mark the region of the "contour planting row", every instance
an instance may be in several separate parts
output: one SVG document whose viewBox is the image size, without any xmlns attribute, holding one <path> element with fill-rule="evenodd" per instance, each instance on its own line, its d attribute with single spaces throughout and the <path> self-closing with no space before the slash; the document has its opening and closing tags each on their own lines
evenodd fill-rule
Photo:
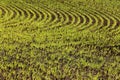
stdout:
<svg viewBox="0 0 120 80">
<path fill-rule="evenodd" d="M 115 15 L 110 15 L 109 13 L 105 12 L 104 13 L 96 10 L 89 9 L 88 11 L 91 12 L 93 12 L 94 16 L 96 13 L 98 17 L 99 15 L 99 19 L 100 17 L 101 19 L 103 23 L 104 24 L 100 26 L 100 28 L 104 28 L 109 31 L 111 31 L 117 29 L 120 25 L 120 18 Z M 102 20 L 102 19 L 103 19 L 104 20 Z M 98 27 L 98 29 L 99 29 L 99 28 Z"/>
<path fill-rule="evenodd" d="M 10 17 L 11 19 L 12 14 L 11 16 L 11 11 L 7 8 L 9 7 L 4 6 L 0 6 L 1 11 L 2 9 L 2 15 L 1 13 L 2 19 L 1 17 L 2 21 L 0 22 L 4 22 L 7 21 Z"/>
<path fill-rule="evenodd" d="M 86 10 L 82 13 L 85 13 L 85 16 L 88 16 L 86 15 L 87 13 L 90 18 L 88 19 L 89 23 L 86 23 L 89 25 L 86 25 L 88 26 L 84 25 L 85 27 L 82 28 L 86 30 L 88 28 L 89 30 L 89 28 L 93 29 L 97 29 L 104 28 L 107 30 L 108 29 L 109 30 L 114 29 L 119 26 L 120 26 L 120 18 L 114 15 L 110 15 L 109 13 L 102 13 L 102 12 L 90 9 L 88 10 Z M 92 25 L 89 20 L 91 20 L 92 18 Z M 87 20 L 87 17 L 86 18 Z"/>
<path fill-rule="evenodd" d="M 90 13 L 99 17 L 97 18 L 100 19 L 102 24 L 99 26 L 98 24 L 98 28 L 95 29 L 99 29 L 104 28 L 109 31 L 117 29 L 116 27 L 120 26 L 119 21 L 120 23 L 120 21 L 119 17 L 115 16 L 116 15 L 111 15 L 108 13 L 103 13 L 99 11 L 95 11 L 95 10 L 90 9 L 88 10 L 89 12 Z"/>
<path fill-rule="evenodd" d="M 64 12 L 64 11 L 60 11 L 58 12 L 59 13 L 61 12 L 62 13 L 62 17 L 65 20 L 63 22 L 61 22 L 62 25 L 61 26 L 66 26 L 66 25 L 69 25 L 72 24 L 72 22 L 74 23 L 74 21 L 76 21 L 77 16 L 76 17 L 73 14 L 70 14 L 70 12 Z M 48 11 L 49 9 L 45 11 L 48 11 L 47 19 L 48 18 L 48 23 L 51 23 L 54 19 L 56 16 L 52 15 L 52 14 L 49 14 L 49 13 L 51 13 L 50 11 Z M 29 12 L 28 14 L 30 14 L 30 16 L 29 16 L 28 20 L 32 19 L 32 16 L 33 16 L 33 18 L 35 18 L 34 13 L 30 8 L 28 11 L 26 11 L 26 13 Z M 91 24 L 91 22 L 90 22 L 91 20 L 89 20 L 89 19 L 92 19 L 89 16 L 84 15 L 86 19 L 86 20 L 84 18 L 85 24 L 89 25 L 89 24 L 87 24 L 89 22 Z M 20 13 L 20 11 L 17 11 L 15 12 L 15 11 L 13 11 L 14 12 L 14 15 L 12 16 L 12 18 L 10 18 L 11 19 L 15 17 L 15 14 L 19 14 L 17 12 L 19 12 Z M 53 18 L 52 20 L 51 18 Z M 31 10 L 31 13 L 30 10 Z M 37 15 L 35 14 L 35 15 Z M 72 19 L 74 19 L 72 20 Z M 22 12 L 21 12 L 22 13 Z M 89 18 L 89 19 L 88 18 Z M 47 22 L 47 21 L 46 21 Z M 58 22 L 59 23 L 59 22 Z M 75 24 L 74 25 L 75 25 Z"/>
<path fill-rule="evenodd" d="M 4 16 L 2 22 L 1 21 L 2 25 L 4 22 L 5 24 L 9 23 L 13 20 L 14 20 L 19 17 L 19 18 L 22 17 L 20 13 L 19 15 L 19 11 L 18 11 L 14 8 L 11 6 L 2 7 L 4 6 L 1 7 L 5 10 L 5 15 L 7 16 Z"/>
<path fill-rule="evenodd" d="M 4 23 L 8 25 L 12 24 L 16 24 L 14 22 L 16 19 L 16 21 L 18 20 L 20 21 L 16 22 L 17 24 L 23 22 L 23 23 L 26 22 L 30 22 L 37 21 L 38 18 L 42 20 L 41 18 L 45 19 L 44 16 L 47 15 L 41 12 L 37 12 L 37 10 L 35 11 L 31 8 L 26 8 L 24 9 L 20 7 L 13 5 L 9 5 L 11 6 L 7 6 L 3 7 L 2 5 L 1 9 L 3 14 L 4 11 L 4 15 L 2 14 L 0 15 L 3 15 L 3 19 L 1 18 L 2 19 L 1 23 L 3 24 Z M 46 18 L 45 22 L 47 20 Z"/>
<path fill-rule="evenodd" d="M 46 7 L 46 10 L 50 13 L 55 14 L 53 15 L 57 14 L 55 15 L 57 16 L 51 16 L 54 18 L 53 20 L 55 19 L 55 17 L 59 18 L 59 15 L 57 15 L 59 13 L 61 14 L 63 19 L 61 19 L 65 21 L 61 22 L 63 21 L 59 22 L 61 20 L 57 20 L 56 18 L 55 22 L 56 20 L 55 24 L 54 21 L 53 21 L 50 22 L 51 25 L 48 27 L 52 26 L 56 27 L 57 25 L 58 27 L 71 25 L 73 26 L 77 26 L 80 27 L 81 30 L 93 27 L 99 29 L 99 27 L 102 27 L 108 29 L 106 28 L 110 28 L 111 29 L 112 27 L 119 26 L 119 21 L 120 21 L 118 17 L 115 17 L 113 14 L 113 16 L 106 13 L 104 13 L 94 10 L 89 10 L 91 11 L 87 10 L 86 11 L 82 10 L 84 11 L 81 10 L 80 12 L 76 11 L 70 11 L 66 12 L 68 11 L 58 10 L 54 11 L 49 8 L 48 9 L 45 5 L 43 8 L 45 9 Z"/>
<path fill-rule="evenodd" d="M 59 10 L 57 10 L 58 12 L 62 12 L 64 16 L 63 17 L 67 20 L 64 20 L 64 23 L 62 23 L 62 25 L 59 25 L 59 28 L 60 26 L 68 26 L 69 25 L 69 26 L 72 25 L 72 26 L 76 26 L 80 28 L 85 28 L 85 25 L 87 28 L 88 26 L 96 25 L 98 21 L 94 21 L 98 19 L 95 19 L 95 17 L 92 14 L 86 13 L 86 12 L 80 11 L 79 13 L 78 11 L 69 11 L 67 12 L 67 11 L 63 11 L 63 10 L 61 10 L 59 11 Z M 46 6 L 44 6 L 44 9 Z M 63 13 L 64 12 L 64 13 Z M 64 14 L 65 14 L 65 15 Z M 67 19 L 66 18 L 67 18 Z M 82 29 L 81 30 L 82 30 Z"/>
<path fill-rule="evenodd" d="M 62 18 L 62 20 L 59 22 L 55 24 L 50 25 L 53 26 L 55 29 L 56 27 L 64 27 L 64 26 L 80 26 L 80 25 L 88 25 L 91 24 L 92 21 L 92 19 L 90 18 L 90 16 L 85 15 L 84 13 L 81 12 L 82 13 L 78 12 L 77 14 L 76 12 L 71 12 L 69 11 L 68 12 L 63 10 L 56 10 L 56 14 L 59 16 L 61 15 L 61 17 L 59 17 L 59 19 Z M 44 6 L 44 9 L 46 6 Z M 87 21 L 88 19 L 89 21 Z M 89 24 L 87 24 L 88 22 Z M 50 10 L 50 9 L 49 9 Z M 89 19 L 90 19 L 90 20 Z M 89 22 L 90 21 L 90 22 Z"/>
<path fill-rule="evenodd" d="M 14 4 L 11 5 L 7 5 L 7 6 L 0 5 L 1 15 L 1 17 L 0 24 L 13 25 L 24 24 L 29 22 L 30 23 L 35 23 L 33 22 L 42 23 L 46 25 L 44 28 L 49 29 L 57 28 L 61 27 L 65 27 L 66 26 L 76 28 L 81 31 L 83 30 L 90 29 L 94 31 L 94 30 L 103 29 L 103 28 L 107 30 L 111 31 L 115 29 L 117 29 L 118 26 L 120 26 L 120 18 L 114 15 L 110 15 L 109 13 L 105 13 L 95 10 L 91 9 L 85 10 L 82 9 L 78 11 L 79 10 L 72 9 L 71 11 L 67 11 L 59 9 L 60 10 L 56 9 L 57 10 L 49 8 L 45 5 L 40 6 L 42 7 L 36 8 L 33 6 L 29 5 L 25 5 L 23 9 L 22 7 Z"/>
<path fill-rule="evenodd" d="M 95 16 L 96 15 L 98 17 L 99 16 L 102 22 L 101 22 L 102 24 L 100 26 L 98 25 L 98 28 L 97 29 L 99 29 L 99 27 L 101 28 L 104 28 L 110 31 L 115 29 L 118 28 L 120 26 L 120 18 L 119 15 L 117 16 L 116 15 L 111 15 L 108 13 L 107 12 L 102 12 L 97 10 L 94 10 L 90 8 L 85 11 L 86 13 L 88 13 L 89 15 L 93 14 L 93 16 Z M 81 8 L 79 7 L 76 8 L 76 7 L 66 2 L 64 4 L 66 4 L 67 6 L 70 6 L 70 7 L 75 7 L 74 9 L 76 9 L 78 11 L 80 9 L 81 10 Z M 93 26 L 92 24 L 87 26 L 90 27 Z M 85 28 L 86 31 L 87 27 Z M 97 27 L 94 26 L 95 28 Z M 93 13 L 91 13 L 92 11 Z M 94 22 L 94 19 L 93 22 Z M 95 17 L 94 17 L 95 18 Z M 102 18 L 101 17 L 102 17 Z M 93 18 L 92 18 L 93 19 Z M 97 19 L 96 19 L 97 20 Z M 93 23 L 94 24 L 94 23 Z M 93 29 L 94 29 L 94 28 Z"/>
<path fill-rule="evenodd" d="M 54 12 L 52 11 L 49 10 L 51 9 L 46 9 L 44 8 L 45 11 L 47 11 L 45 15 L 44 13 L 46 12 L 43 12 L 44 16 L 47 14 L 46 18 L 47 17 L 48 18 L 44 20 L 46 21 L 43 20 L 44 22 L 52 24 L 50 23 L 54 24 L 55 21 L 57 21 L 56 25 L 57 24 L 60 26 L 59 24 L 61 24 L 61 26 L 64 26 L 72 24 L 76 25 L 74 24 L 77 20 L 76 21 L 77 15 L 75 17 L 74 15 L 69 13 L 70 12 L 58 11 L 57 13 L 57 14 Z M 40 15 L 34 13 L 38 13 L 34 11 L 38 11 L 36 10 L 32 11 L 34 10 L 30 8 L 27 9 L 30 9 L 26 11 L 25 9 L 24 11 L 24 15 L 28 14 L 27 15 L 28 20 L 32 20 L 35 21 L 31 18 L 38 18 L 39 16 Z M 14 5 L 14 10 L 12 9 L 11 13 L 12 12 L 15 13 L 11 16 L 13 17 L 9 19 L 9 21 L 15 17 L 16 15 L 19 16 L 16 14 L 20 14 L 21 17 L 23 15 L 21 15 L 23 12 L 23 10 L 17 10 L 21 8 L 15 8 L 15 7 Z M 59 14 L 60 14 L 63 19 L 62 19 L 58 21 L 57 22 L 58 18 L 57 16 L 60 16 L 58 15 L 56 15 L 58 14 Z M 25 17 L 24 21 L 26 19 Z M 13 8 L 13 6 L 11 7 Z M 5 22 L 7 22 L 6 20 Z M 35 16 L 36 15 L 38 16 Z"/>
<path fill-rule="evenodd" d="M 6 15 L 6 12 L 4 8 L 3 9 L 1 5 L 0 7 L 1 13 L 1 17 L 2 19 L 5 13 Z"/>
</svg>

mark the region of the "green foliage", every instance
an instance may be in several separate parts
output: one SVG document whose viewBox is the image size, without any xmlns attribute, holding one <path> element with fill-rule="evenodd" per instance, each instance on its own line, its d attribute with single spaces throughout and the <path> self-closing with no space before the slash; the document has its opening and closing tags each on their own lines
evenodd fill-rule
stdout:
<svg viewBox="0 0 120 80">
<path fill-rule="evenodd" d="M 105 0 L 107 1 L 99 0 L 0 0 L 0 80 L 99 80 L 119 80 L 120 76 L 119 74 L 120 68 L 120 63 L 119 65 L 120 59 L 120 37 L 119 33 L 120 33 L 119 29 L 120 25 L 120 17 L 119 15 L 120 11 L 119 7 L 120 5 L 120 1 L 116 0 Z"/>
</svg>

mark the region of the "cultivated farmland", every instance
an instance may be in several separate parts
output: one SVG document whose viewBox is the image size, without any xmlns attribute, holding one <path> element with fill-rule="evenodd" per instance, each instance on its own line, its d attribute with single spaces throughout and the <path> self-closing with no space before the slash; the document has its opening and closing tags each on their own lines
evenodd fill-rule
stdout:
<svg viewBox="0 0 120 80">
<path fill-rule="evenodd" d="M 120 0 L 63 0 L 0 0 L 0 80 L 120 80 Z"/>
</svg>

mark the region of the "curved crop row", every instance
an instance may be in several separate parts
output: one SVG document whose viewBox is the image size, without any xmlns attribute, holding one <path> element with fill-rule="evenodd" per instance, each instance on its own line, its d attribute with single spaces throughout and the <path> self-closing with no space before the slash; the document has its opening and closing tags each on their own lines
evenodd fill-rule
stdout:
<svg viewBox="0 0 120 80">
<path fill-rule="evenodd" d="M 88 29 L 92 30 L 93 28 L 93 31 L 96 30 L 103 28 L 110 31 L 116 29 L 120 24 L 120 19 L 114 15 L 109 15 L 111 14 L 101 12 L 96 10 L 88 9 L 90 10 L 79 10 L 81 11 L 74 10 L 70 11 L 58 10 L 52 10 L 48 8 L 44 5 L 45 6 L 38 8 L 40 9 L 37 9 L 29 5 L 27 5 L 26 4 L 25 9 L 24 9 L 16 5 L 3 6 L 1 5 L 0 7 L 1 11 L 1 15 L 3 20 L 0 23 L 5 23 L 7 25 L 13 24 L 17 24 L 24 23 L 22 24 L 29 22 L 29 23 L 38 22 L 43 23 L 47 25 L 47 27 L 44 27 L 49 29 L 67 26 L 72 26 L 72 27 L 76 26 L 76 29 L 79 29 L 80 31 Z"/>
</svg>

